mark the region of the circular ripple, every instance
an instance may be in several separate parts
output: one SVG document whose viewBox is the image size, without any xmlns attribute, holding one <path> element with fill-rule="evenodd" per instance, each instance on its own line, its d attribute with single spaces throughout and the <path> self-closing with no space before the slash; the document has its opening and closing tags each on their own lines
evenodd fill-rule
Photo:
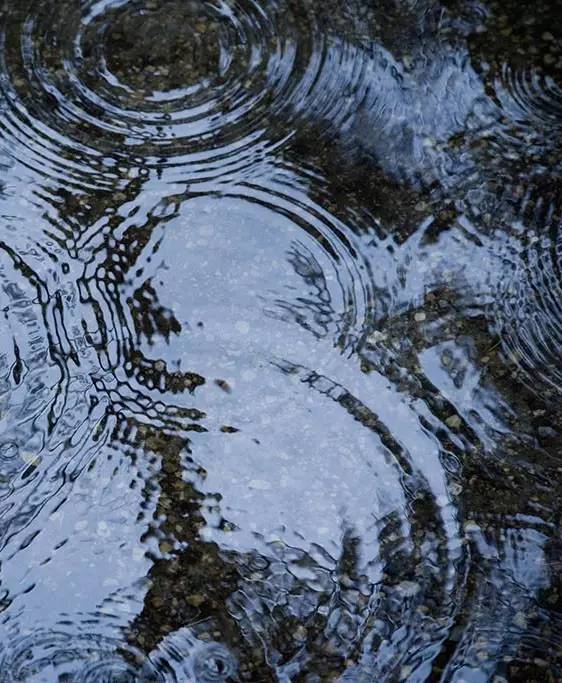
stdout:
<svg viewBox="0 0 562 683">
<path fill-rule="evenodd" d="M 0 240 L 0 316 L 2 333 L 0 343 L 0 494 L 6 495 L 5 506 L 0 521 L 0 542 L 16 542 L 17 535 L 59 490 L 60 469 L 63 465 L 80 468 L 80 458 L 73 458 L 92 437 L 94 425 L 101 417 L 99 409 L 94 419 L 92 411 L 98 403 L 93 395 L 91 374 L 99 368 L 74 314 L 83 311 L 77 306 L 71 283 L 61 284 L 53 270 L 59 255 L 47 239 L 42 243 L 34 240 L 22 227 L 22 222 L 4 225 L 4 240 Z M 79 426 L 92 425 L 81 431 Z"/>
<path fill-rule="evenodd" d="M 92 3 L 75 40 L 75 59 L 68 64 L 70 84 L 76 88 L 72 96 L 63 99 L 80 101 L 104 114 L 96 123 L 111 133 L 119 132 L 133 144 L 148 143 L 148 150 L 164 145 L 168 156 L 220 133 L 222 146 L 230 139 L 241 139 L 247 130 L 255 127 L 255 117 L 267 101 L 269 115 L 273 103 L 290 83 L 295 59 L 295 47 L 287 44 L 287 37 L 278 36 L 274 22 L 253 2 L 210 3 L 203 0 L 198 2 L 136 3 Z"/>
<path fill-rule="evenodd" d="M 107 255 L 135 270 L 134 278 L 113 278 L 125 288 L 153 279 L 145 289 L 172 311 L 187 334 L 169 344 L 148 343 L 147 353 L 174 354 L 173 362 L 198 363 L 205 375 L 221 374 L 199 403 L 221 424 L 234 425 L 201 438 L 192 452 L 204 463 L 209 498 L 220 492 L 220 508 L 229 524 L 215 525 L 209 511 L 209 535 L 244 561 L 256 550 L 268 570 L 252 572 L 236 596 L 239 615 L 257 635 L 296 659 L 286 664 L 287 676 L 305 670 L 313 676 L 331 667 L 382 680 L 402 675 L 423 678 L 462 601 L 462 564 L 456 499 L 449 486 L 452 440 L 447 432 L 463 427 L 458 415 L 443 426 L 415 400 L 408 366 L 396 382 L 373 371 L 369 377 L 341 352 L 363 337 L 377 287 L 353 233 L 305 200 L 304 193 L 246 186 L 210 217 L 194 203 L 168 228 L 161 245 L 146 225 L 146 240 L 170 270 L 126 261 L 126 252 Z M 45 161 L 58 173 L 88 173 L 77 164 L 79 144 L 92 170 L 106 155 L 145 164 L 147 156 L 166 157 L 160 164 L 195 165 L 200 143 L 206 143 L 204 163 L 239 159 L 239 148 L 250 147 L 268 119 L 304 92 L 322 62 L 322 50 L 304 41 L 300 53 L 290 16 L 279 10 L 274 21 L 252 3 L 187 3 L 141 2 L 82 2 L 83 16 L 66 3 L 43 3 L 46 13 L 26 14 L 7 31 L 5 46 L 14 77 L 4 84 L 9 97 L 7 134 L 27 148 L 30 162 Z M 10 644 L 0 664 L 8 682 L 55 675 L 74 681 L 129 678 L 136 673 L 111 639 L 54 633 Z M 234 662 L 223 646 L 191 643 L 179 652 L 179 674 L 193 671 L 204 680 L 222 680 L 234 672 Z M 526 254 L 529 278 L 520 299 L 527 302 L 544 269 L 558 275 L 550 247 Z M 320 115 L 332 99 L 331 76 L 314 81 Z M 115 286 L 108 296 L 120 322 L 127 294 Z M 236 373 L 233 392 L 224 390 L 223 372 Z M 270 634 L 281 621 L 279 641 L 290 635 L 291 643 L 283 648 Z M 172 38 L 165 46 L 158 40 L 161 23 Z M 170 73 L 169 62 L 181 60 L 182 71 Z M 342 122 L 348 109 L 331 102 Z M 356 61 L 353 51 L 334 70 Z M 137 411 L 152 420 L 143 402 L 136 403 Z M 536 308 L 552 310 L 542 295 Z M 202 30 L 210 39 L 204 44 L 196 41 Z M 184 668 L 186 651 L 194 653 L 192 661 Z M 236 200 L 255 209 L 239 211 Z M 155 382 L 150 391 L 169 391 Z M 402 276 L 389 268 L 391 282 Z"/>
<path fill-rule="evenodd" d="M 47 681 L 68 681 L 74 683 L 132 683 L 140 680 L 141 667 L 145 683 L 154 683 L 162 679 L 142 654 L 114 639 L 93 634 L 73 634 L 55 630 L 48 633 L 41 632 L 5 640 L 0 651 L 0 682 L 5 683 L 43 683 Z"/>
<path fill-rule="evenodd" d="M 164 359 L 170 368 L 180 362 L 179 368 L 208 376 L 217 347 L 232 347 L 232 353 L 250 337 L 270 350 L 279 344 L 271 329 L 302 328 L 318 340 L 324 339 L 343 350 L 351 351 L 362 336 L 375 286 L 360 251 L 361 238 L 309 199 L 296 183 L 294 176 L 287 174 L 285 183 L 241 186 L 240 192 L 220 197 L 204 196 L 189 201 L 166 224 L 165 231 L 148 223 L 144 228 L 137 228 L 135 235 L 143 234 L 145 257 L 135 263 L 135 276 L 133 280 L 118 261 L 100 270 L 100 288 L 104 287 L 101 276 L 110 267 L 115 274 L 113 280 L 124 284 L 107 292 L 104 297 L 115 309 L 115 316 L 127 321 L 133 313 L 133 324 L 123 337 L 124 355 L 131 355 L 125 348 L 136 330 L 139 341 L 137 348 L 148 357 Z M 175 334 L 168 334 L 164 326 L 156 333 L 152 311 L 164 311 L 176 321 Z M 135 303 L 142 292 L 150 291 L 151 297 L 146 303 L 142 318 L 136 315 Z M 153 390 L 162 393 L 162 380 L 150 381 Z M 137 380 L 150 390 L 149 383 L 143 381 L 143 374 L 138 367 Z M 260 343 L 258 330 L 264 331 Z M 123 309 L 126 301 L 130 310 Z"/>
<path fill-rule="evenodd" d="M 160 305 L 170 309 L 182 326 L 181 335 L 141 342 L 143 352 L 165 359 L 168 366 L 185 364 L 210 380 L 195 393 L 196 404 L 207 416 L 202 423 L 208 432 L 193 436 L 193 457 L 205 472 L 204 493 L 209 495 L 207 539 L 240 558 L 243 583 L 238 592 L 233 585 L 233 608 L 244 632 L 263 642 L 284 661 L 295 655 L 294 619 L 323 643 L 318 649 L 311 634 L 306 648 L 312 652 L 319 649 L 328 661 L 358 657 L 357 650 L 363 647 L 366 659 L 372 657 L 374 640 L 392 640 L 376 662 L 364 666 L 376 676 L 394 669 L 397 649 L 419 659 L 443 636 L 460 588 L 454 562 L 461 562 L 455 500 L 448 490 L 448 477 L 433 439 L 423 430 L 416 413 L 385 377 L 361 373 L 354 352 L 376 307 L 383 308 L 383 274 L 370 272 L 362 260 L 362 238 L 308 200 L 289 174 L 285 183 L 240 187 L 240 195 L 194 198 L 167 224 L 165 234 L 154 235 L 158 254 L 138 276 L 138 284 L 150 277 Z M 248 556 L 263 560 L 268 568 L 257 578 L 249 577 Z M 436 617 L 424 625 L 424 639 L 419 636 L 425 606 Z M 218 494 L 224 525 L 217 524 L 214 499 Z M 398 634 L 394 624 L 410 623 L 408 634 Z M 303 661 L 297 667 L 312 674 L 316 664 Z M 388 254 L 386 275 L 391 276 L 394 256 Z M 324 663 L 316 661 L 323 676 L 329 679 Z M 371 305 L 378 281 L 381 297 Z M 358 634 L 364 626 L 370 634 L 363 640 Z M 425 559 L 429 553 L 440 559 L 433 564 Z M 130 292 L 124 291 L 118 300 L 129 299 Z M 289 593 L 280 605 L 275 597 Z"/>
<path fill-rule="evenodd" d="M 504 176 L 513 167 L 520 170 L 531 167 L 538 162 L 549 167 L 560 166 L 560 138 L 562 115 L 562 82 L 560 78 L 561 44 L 550 31 L 558 19 L 557 9 L 553 3 L 539 1 L 535 6 L 524 7 L 508 0 L 499 14 L 489 12 L 487 19 L 469 39 L 473 66 L 480 73 L 488 98 L 488 104 L 497 106 L 495 113 L 490 109 L 491 118 L 484 122 L 481 128 L 486 134 L 479 142 L 493 150 Z"/>
<path fill-rule="evenodd" d="M 163 674 L 163 680 L 170 683 L 181 683 L 185 680 L 193 680 L 199 683 L 224 683 L 235 678 L 237 670 L 237 662 L 229 650 L 219 642 L 204 642 L 196 638 L 189 628 L 185 627 L 168 635 L 150 655 L 150 660 L 154 668 Z"/>
<path fill-rule="evenodd" d="M 212 164 L 231 169 L 244 164 L 264 130 L 303 88 L 303 79 L 310 83 L 322 63 L 321 47 L 313 44 L 314 31 L 307 13 L 299 14 L 298 23 L 287 2 L 271 3 L 266 9 L 251 0 L 167 0 L 122 1 L 87 0 L 79 4 L 72 2 L 25 3 L 22 7 L 11 9 L 2 38 L 4 112 L 4 138 L 9 145 L 18 144 L 23 163 L 61 179 L 85 184 L 94 178 L 100 188 L 114 181 L 120 165 L 188 165 L 181 172 L 208 177 L 219 172 Z"/>
<path fill-rule="evenodd" d="M 23 163 L 52 177 L 100 189 L 124 182 L 130 166 L 170 171 L 166 179 L 179 182 L 209 180 L 240 173 L 263 163 L 265 152 L 289 139 L 303 119 L 330 137 L 338 136 L 382 164 L 391 173 L 412 179 L 428 174 L 439 161 L 426 145 L 429 139 L 445 140 L 458 131 L 479 92 L 471 73 L 464 68 L 465 55 L 437 55 L 442 64 L 429 71 L 420 63 L 411 74 L 388 50 L 374 42 L 369 18 L 357 19 L 349 7 L 320 12 L 310 6 L 290 0 L 275 0 L 265 4 L 250 0 L 83 0 L 79 8 L 75 3 L 52 1 L 11 11 L 3 39 L 5 112 L 5 140 L 18 146 Z M 457 108 L 435 107 L 454 91 Z"/>
<path fill-rule="evenodd" d="M 17 474 L 25 469 L 25 464 L 34 462 L 48 437 L 49 427 L 49 412 L 52 408 L 56 390 L 62 380 L 60 370 L 51 360 L 49 349 L 49 335 L 45 322 L 45 306 L 40 303 L 45 293 L 44 283 L 16 249 L 0 241 L 0 308 L 3 334 L 0 343 L 0 413 L 2 417 L 0 425 L 0 462 L 3 466 L 1 482 L 12 481 Z M 20 250 L 25 253 L 26 249 L 33 249 L 34 245 L 28 244 Z"/>
<path fill-rule="evenodd" d="M 295 174 L 287 169 L 283 181 L 239 186 L 227 196 L 200 196 L 184 203 L 162 228 L 151 223 L 136 227 L 135 238 L 144 244 L 144 257 L 135 262 L 133 278 L 121 271 L 127 261 L 117 258 L 113 267 L 119 287 L 104 298 L 115 307 L 114 319 L 130 320 L 123 303 L 135 300 L 135 289 L 150 290 L 154 307 L 171 312 L 181 327 L 179 334 L 166 336 L 138 323 L 138 350 L 164 367 L 195 371 L 209 380 L 194 393 L 172 398 L 174 402 L 189 401 L 205 414 L 201 423 L 206 433 L 190 434 L 194 458 L 206 473 L 204 494 L 221 496 L 220 512 L 229 525 L 216 529 L 210 512 L 208 533 L 224 550 L 244 559 L 254 553 L 277 567 L 256 583 L 240 568 L 245 580 L 239 592 L 232 586 L 233 600 L 244 630 L 288 658 L 295 654 L 295 642 L 286 643 L 294 614 L 313 633 L 322 628 L 336 658 L 355 657 L 359 646 L 370 659 L 373 639 L 393 638 L 378 662 L 364 667 L 380 674 L 393 669 L 400 638 L 407 637 L 411 658 L 422 657 L 429 647 L 414 625 L 404 637 L 392 625 L 417 619 L 427 605 L 438 615 L 425 628 L 433 648 L 445 631 L 444 624 L 456 608 L 454 602 L 460 588 L 453 564 L 459 561 L 456 503 L 448 492 L 447 474 L 441 463 L 439 450 L 418 423 L 420 418 L 382 376 L 372 377 L 359 371 L 359 360 L 353 356 L 370 320 L 380 314 L 399 276 L 400 258 L 391 250 L 380 253 L 380 273 L 368 268 L 363 237 L 310 200 Z M 172 399 L 159 380 L 151 388 L 142 373 L 130 371 L 143 398 L 162 394 L 162 402 Z M 225 676 L 225 663 L 210 657 L 206 676 Z M 357 633 L 368 620 L 375 621 L 380 613 L 381 620 L 358 647 Z M 289 587 L 293 594 L 271 614 L 271 604 Z M 115 376 L 130 389 L 133 384 L 118 367 Z M 434 571 L 424 552 L 438 557 L 440 569 Z M 317 610 L 323 609 L 320 627 L 313 624 Z M 355 567 L 353 578 L 346 578 L 346 567 Z M 115 237 L 126 251 L 126 241 L 116 232 Z M 236 475 L 233 479 L 231 463 L 236 461 Z M 183 605 L 185 594 L 173 597 Z M 332 576 L 342 583 L 336 591 Z M 307 648 L 316 649 L 312 636 Z"/>
<path fill-rule="evenodd" d="M 193 669 L 196 679 L 202 683 L 211 683 L 223 681 L 236 673 L 236 662 L 232 656 L 225 647 L 216 643 L 201 647 L 194 655 Z"/>
<path fill-rule="evenodd" d="M 511 257 L 512 273 L 503 287 L 497 303 L 498 330 L 510 358 L 525 371 L 531 386 L 536 389 L 538 378 L 551 387 L 554 391 L 559 392 L 562 385 L 561 352 L 562 346 L 562 233 L 560 218 L 556 217 L 543 228 L 529 229 L 515 258 Z"/>
<path fill-rule="evenodd" d="M 121 659 L 111 657 L 99 662 L 93 663 L 88 665 L 79 672 L 76 680 L 82 683 L 138 683 L 138 671 Z"/>
<path fill-rule="evenodd" d="M 502 64 L 501 69 L 501 85 L 498 90 L 506 108 L 514 119 L 520 122 L 525 122 L 539 132 L 541 126 L 547 127 L 547 130 L 560 130 L 562 123 L 562 87 L 550 76 L 538 70 L 530 68 L 518 68 L 509 64 Z M 511 97 L 511 103 L 507 97 Z"/>
</svg>

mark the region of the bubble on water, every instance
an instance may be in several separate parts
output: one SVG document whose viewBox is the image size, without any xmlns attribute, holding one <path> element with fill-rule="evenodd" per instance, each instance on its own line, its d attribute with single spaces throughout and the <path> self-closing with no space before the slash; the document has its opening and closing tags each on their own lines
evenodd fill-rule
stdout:
<svg viewBox="0 0 562 683">
<path fill-rule="evenodd" d="M 17 457 L 19 452 L 18 448 L 16 444 L 12 442 L 6 442 L 1 444 L 0 445 L 0 460 L 12 460 Z"/>
<path fill-rule="evenodd" d="M 193 656 L 193 669 L 196 679 L 202 683 L 212 683 L 226 680 L 236 672 L 236 663 L 233 657 L 225 647 L 217 643 L 207 645 L 203 645 L 196 650 Z"/>
</svg>

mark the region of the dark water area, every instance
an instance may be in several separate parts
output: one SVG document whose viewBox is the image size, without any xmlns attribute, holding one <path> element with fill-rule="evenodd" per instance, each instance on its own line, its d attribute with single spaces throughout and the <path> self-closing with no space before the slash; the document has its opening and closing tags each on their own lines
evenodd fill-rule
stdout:
<svg viewBox="0 0 562 683">
<path fill-rule="evenodd" d="M 562 180 L 562 2 L 380 0 L 2 0 L 0 22 L 0 683 L 238 683 L 562 682 Z"/>
</svg>

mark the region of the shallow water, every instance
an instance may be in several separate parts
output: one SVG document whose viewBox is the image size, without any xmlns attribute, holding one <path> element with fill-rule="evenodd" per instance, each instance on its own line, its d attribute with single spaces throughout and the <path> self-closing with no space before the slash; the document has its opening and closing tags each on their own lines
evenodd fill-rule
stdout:
<svg viewBox="0 0 562 683">
<path fill-rule="evenodd" d="M 561 1 L 501 2 L 246 0 L 3 0 L 0 15 L 0 683 L 249 682 L 443 682 L 562 681 L 561 400 L 562 372 L 562 78 Z"/>
</svg>

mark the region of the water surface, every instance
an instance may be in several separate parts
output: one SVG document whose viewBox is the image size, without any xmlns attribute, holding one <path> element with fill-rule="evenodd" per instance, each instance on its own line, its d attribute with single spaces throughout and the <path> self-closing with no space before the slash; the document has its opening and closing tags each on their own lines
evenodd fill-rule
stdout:
<svg viewBox="0 0 562 683">
<path fill-rule="evenodd" d="M 561 488 L 562 286 L 562 4 L 553 0 L 532 3 L 419 0 L 2 0 L 0 15 L 0 683 L 385 682 L 501 683 L 562 681 Z"/>
</svg>

